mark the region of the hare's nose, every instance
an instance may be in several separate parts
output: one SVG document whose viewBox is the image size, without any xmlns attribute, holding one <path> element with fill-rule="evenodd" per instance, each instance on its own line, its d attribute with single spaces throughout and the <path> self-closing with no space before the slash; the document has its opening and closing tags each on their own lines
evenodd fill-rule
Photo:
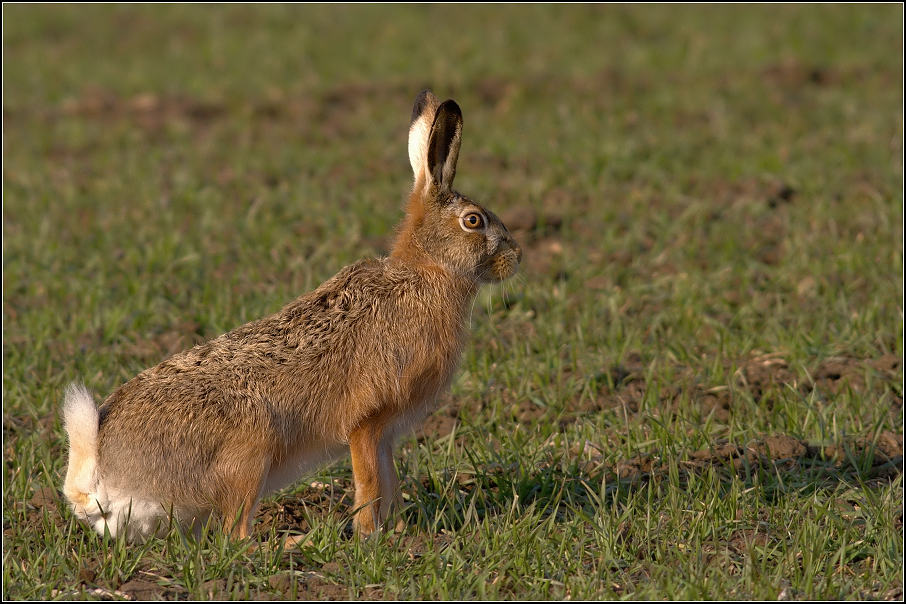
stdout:
<svg viewBox="0 0 906 604">
<path fill-rule="evenodd" d="M 517 263 L 521 263 L 522 258 L 523 254 L 521 246 L 511 237 L 507 237 L 507 243 L 512 250 L 516 253 L 516 257 Z"/>
</svg>

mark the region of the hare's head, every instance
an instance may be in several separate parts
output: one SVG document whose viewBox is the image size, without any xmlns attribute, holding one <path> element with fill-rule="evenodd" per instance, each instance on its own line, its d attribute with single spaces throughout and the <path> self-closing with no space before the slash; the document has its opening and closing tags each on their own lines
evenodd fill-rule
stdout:
<svg viewBox="0 0 906 604">
<path fill-rule="evenodd" d="M 480 282 L 494 282 L 503 280 L 515 274 L 523 252 L 499 218 L 479 204 L 452 188 L 461 141 L 462 127 L 462 112 L 453 99 L 442 103 L 427 89 L 416 97 L 409 133 L 409 157 L 414 175 L 414 184 L 405 221 L 394 246 L 393 256 L 431 261 L 458 275 Z"/>
</svg>

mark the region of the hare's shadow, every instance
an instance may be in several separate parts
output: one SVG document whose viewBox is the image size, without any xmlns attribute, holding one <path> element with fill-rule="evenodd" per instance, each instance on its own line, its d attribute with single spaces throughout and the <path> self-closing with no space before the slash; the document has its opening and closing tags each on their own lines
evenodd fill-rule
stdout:
<svg viewBox="0 0 906 604">
<path fill-rule="evenodd" d="M 743 490 L 759 485 L 758 491 L 764 503 L 775 503 L 788 493 L 808 494 L 832 490 L 843 484 L 877 488 L 895 479 L 903 470 L 903 455 L 891 457 L 870 448 L 848 451 L 842 459 L 827 459 L 819 452 L 812 451 L 798 458 L 741 460 L 718 458 L 695 464 L 680 460 L 665 462 L 662 467 L 622 470 L 619 475 L 607 467 L 589 473 L 577 464 L 565 468 L 553 466 L 526 471 L 516 466 L 497 466 L 474 474 L 462 475 L 453 470 L 406 481 L 404 487 L 410 498 L 401 512 L 407 525 L 434 532 L 458 530 L 477 520 L 533 511 L 546 518 L 553 514 L 563 521 L 579 515 L 587 517 L 602 506 L 623 503 L 637 492 L 651 486 L 660 497 L 668 489 L 684 486 L 706 472 L 712 472 L 723 495 L 729 492 L 734 482 L 741 482 Z"/>
</svg>

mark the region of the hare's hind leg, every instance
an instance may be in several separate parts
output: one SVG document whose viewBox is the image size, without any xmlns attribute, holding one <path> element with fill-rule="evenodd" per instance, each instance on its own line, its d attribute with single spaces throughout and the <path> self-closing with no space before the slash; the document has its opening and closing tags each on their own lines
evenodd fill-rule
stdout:
<svg viewBox="0 0 906 604">
<path fill-rule="evenodd" d="M 224 531 L 230 533 L 234 538 L 243 539 L 249 536 L 252 521 L 259 501 L 263 493 L 270 465 L 270 457 L 265 458 L 259 455 L 257 458 L 250 456 L 243 459 L 238 455 L 233 457 L 232 463 L 220 464 L 221 493 L 218 508 L 223 524 Z"/>
<path fill-rule="evenodd" d="M 398 499 L 399 483 L 392 456 L 392 437 L 386 430 L 387 418 L 379 415 L 366 421 L 350 433 L 349 440 L 356 492 L 354 525 L 357 533 L 366 535 L 381 527 L 389 515 L 391 508 Z"/>
</svg>

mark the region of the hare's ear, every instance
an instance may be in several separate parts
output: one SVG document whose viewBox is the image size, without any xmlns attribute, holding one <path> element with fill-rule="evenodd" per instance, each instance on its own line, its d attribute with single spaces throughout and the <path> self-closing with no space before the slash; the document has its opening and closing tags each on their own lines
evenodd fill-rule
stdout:
<svg viewBox="0 0 906 604">
<path fill-rule="evenodd" d="M 427 156 L 427 170 L 433 184 L 441 191 L 450 191 L 455 177 L 456 168 L 461 142 L 463 120 L 461 110 L 454 100 L 446 100 L 437 109 L 428 139 Z"/>
<path fill-rule="evenodd" d="M 422 179 L 423 184 L 430 183 L 430 174 L 426 173 L 426 161 L 429 136 L 439 102 L 437 98 L 429 89 L 424 89 L 416 98 L 413 108 L 409 131 L 408 148 L 409 157 L 413 172 L 415 181 Z"/>
</svg>

